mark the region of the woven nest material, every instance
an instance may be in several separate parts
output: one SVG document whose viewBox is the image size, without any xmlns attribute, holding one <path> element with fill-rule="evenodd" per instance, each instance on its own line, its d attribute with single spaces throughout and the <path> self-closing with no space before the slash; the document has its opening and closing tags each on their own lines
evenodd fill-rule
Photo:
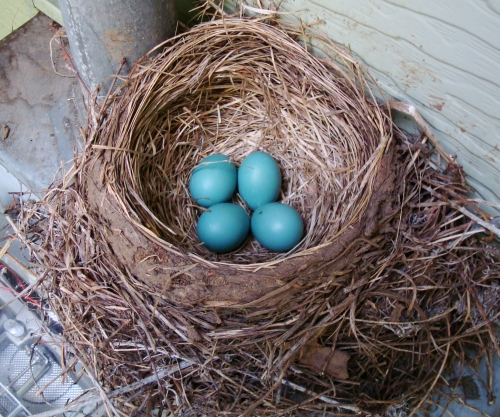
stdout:
<svg viewBox="0 0 500 417">
<path fill-rule="evenodd" d="M 19 235 L 30 246 L 35 261 L 44 271 L 44 285 L 65 328 L 65 338 L 85 363 L 93 365 L 91 373 L 108 394 L 101 392 L 110 413 L 117 408 L 127 415 L 140 415 L 162 407 L 174 415 L 309 415 L 314 412 L 382 412 L 406 400 L 412 406 L 424 406 L 428 394 L 455 359 L 468 364 L 470 347 L 485 349 L 490 344 L 498 350 L 492 323 L 499 315 L 497 281 L 500 277 L 497 248 L 478 239 L 486 229 L 475 227 L 463 205 L 479 210 L 466 197 L 467 188 L 461 169 L 450 160 L 445 170 L 429 161 L 433 150 L 425 133 L 415 139 L 394 128 L 388 105 L 375 99 L 362 67 L 347 53 L 324 38 L 317 37 L 329 58 L 319 58 L 309 53 L 304 28 L 286 27 L 274 17 L 247 19 L 226 17 L 201 24 L 164 44 L 160 55 L 137 64 L 121 90 L 96 110 L 86 133 L 86 148 L 67 177 L 52 188 L 34 208 L 24 213 Z M 278 161 L 284 178 L 280 199 L 296 208 L 306 223 L 306 236 L 289 254 L 270 253 L 251 240 L 233 254 L 213 255 L 198 243 L 194 228 L 201 211 L 188 196 L 187 183 L 192 169 L 203 157 L 216 152 L 227 154 L 237 163 L 254 150 L 266 150 Z"/>
<path fill-rule="evenodd" d="M 111 230 L 119 231 L 111 245 L 139 279 L 163 292 L 172 300 L 186 304 L 229 305 L 254 301 L 277 287 L 277 283 L 296 279 L 307 280 L 331 268 L 331 262 L 358 234 L 372 234 L 385 210 L 381 208 L 393 186 L 391 141 L 392 131 L 389 112 L 362 88 L 366 84 L 362 72 L 348 55 L 329 42 L 330 50 L 350 71 L 331 60 L 318 60 L 280 28 L 255 20 L 224 19 L 200 26 L 166 44 L 166 49 L 157 59 L 137 66 L 129 78 L 126 90 L 105 118 L 89 156 L 87 188 L 99 216 L 106 219 Z M 280 200 L 298 210 L 305 222 L 306 235 L 299 245 L 288 254 L 276 254 L 263 249 L 253 238 L 237 251 L 228 255 L 214 255 L 200 244 L 196 235 L 196 224 L 201 211 L 190 198 L 187 186 L 192 171 L 202 158 L 214 153 L 226 154 L 237 163 L 255 150 L 265 150 L 277 160 L 284 178 Z M 103 203 L 100 197 L 103 193 L 112 197 Z M 177 273 L 189 267 L 189 273 Z"/>
<path fill-rule="evenodd" d="M 95 188 L 96 210 L 112 224 L 111 229 L 140 231 L 141 238 L 130 236 L 131 245 L 120 237 L 115 240 L 116 252 L 123 254 L 123 263 L 135 256 L 132 272 L 146 283 L 160 290 L 169 282 L 170 298 L 184 303 L 215 302 L 219 305 L 253 301 L 276 286 L 276 280 L 295 278 L 299 269 L 303 279 L 319 273 L 345 245 L 364 229 L 373 230 L 378 219 L 379 196 L 385 197 L 391 187 L 388 168 L 392 155 L 384 157 L 393 136 L 388 109 L 378 105 L 361 87 L 365 84 L 362 73 L 349 56 L 330 43 L 330 48 L 343 63 L 354 67 L 349 71 L 330 60 L 318 60 L 281 29 L 261 22 L 226 19 L 205 24 L 167 43 L 165 51 L 155 60 L 137 66 L 128 81 L 127 89 L 114 106 L 98 134 L 92 149 L 104 150 L 92 153 L 90 164 L 95 163 L 88 188 Z M 289 254 L 270 253 L 252 239 L 239 250 L 228 255 L 214 255 L 200 245 L 196 235 L 196 224 L 201 212 L 191 199 L 187 187 L 192 170 L 201 159 L 213 153 L 225 153 L 238 164 L 247 155 L 256 150 L 265 150 L 277 160 L 283 176 L 283 186 L 280 200 L 298 210 L 305 222 L 306 233 L 301 243 Z M 165 269 L 165 265 L 180 263 L 193 269 L 172 281 L 178 269 Z M 103 192 L 113 196 L 112 207 L 102 205 L 99 197 Z M 207 282 L 207 271 L 217 271 L 215 280 L 225 279 L 225 284 Z M 132 228 L 115 223 L 125 217 Z M 338 237 L 355 224 L 354 230 L 342 237 L 342 245 Z M 373 207 L 370 214 L 366 214 L 370 201 Z M 206 286 L 222 287 L 214 292 Z M 179 292 L 171 289 L 180 283 Z M 135 253 L 137 245 L 144 251 Z"/>
</svg>

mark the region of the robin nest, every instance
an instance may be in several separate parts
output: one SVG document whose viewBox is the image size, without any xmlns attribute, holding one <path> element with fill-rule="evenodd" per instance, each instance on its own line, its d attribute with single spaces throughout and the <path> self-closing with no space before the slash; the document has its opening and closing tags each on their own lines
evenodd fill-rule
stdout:
<svg viewBox="0 0 500 417">
<path fill-rule="evenodd" d="M 320 412 L 382 412 L 404 402 L 414 407 L 426 406 L 429 393 L 457 359 L 462 365 L 473 360 L 466 352 L 497 346 L 492 323 L 499 311 L 495 290 L 499 276 L 498 250 L 483 238 L 486 230 L 470 218 L 481 212 L 467 197 L 468 188 L 461 170 L 444 152 L 435 152 L 428 128 L 418 137 L 407 136 L 393 125 L 390 108 L 365 70 L 350 54 L 319 34 L 312 36 L 324 53 L 321 58 L 311 52 L 310 35 L 304 28 L 287 25 L 274 16 L 242 18 L 223 15 L 198 25 L 158 47 L 156 53 L 138 62 L 118 92 L 110 95 L 102 105 L 94 104 L 85 137 L 85 148 L 64 180 L 50 188 L 43 199 L 22 215 L 19 234 L 31 249 L 34 260 L 44 272 L 41 282 L 65 328 L 64 337 L 98 383 L 108 411 L 134 415 L 161 409 L 176 415 L 307 415 Z M 238 165 L 246 155 L 258 150 L 267 151 L 278 161 L 284 180 L 279 199 L 297 209 L 305 223 L 305 236 L 293 250 L 280 254 L 267 251 L 250 238 L 241 248 L 228 254 L 212 254 L 197 241 L 195 225 L 202 210 L 190 198 L 187 185 L 193 169 L 202 158 L 214 153 L 225 153 Z M 411 107 L 396 103 L 391 106 L 408 110 L 421 120 Z"/>
</svg>

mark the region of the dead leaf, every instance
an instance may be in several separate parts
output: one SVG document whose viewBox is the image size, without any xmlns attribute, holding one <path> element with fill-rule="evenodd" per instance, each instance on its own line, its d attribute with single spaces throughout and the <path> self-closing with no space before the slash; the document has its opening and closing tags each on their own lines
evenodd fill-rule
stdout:
<svg viewBox="0 0 500 417">
<path fill-rule="evenodd" d="M 389 322 L 396 323 L 400 322 L 401 314 L 405 306 L 400 303 L 396 303 L 393 310 L 388 319 Z"/>
<path fill-rule="evenodd" d="M 342 380 L 348 379 L 348 373 L 347 366 L 350 355 L 337 349 L 333 350 L 332 348 L 309 344 L 303 348 L 299 357 L 299 363 L 308 367 L 314 372 L 320 375 L 326 374 Z"/>
<path fill-rule="evenodd" d="M 7 124 L 3 124 L 2 129 L 2 139 L 5 140 L 7 139 L 10 133 L 10 129 Z"/>
<path fill-rule="evenodd" d="M 193 325 L 188 325 L 187 328 L 187 333 L 186 335 L 189 341 L 193 343 L 200 342 L 202 339 L 201 335 L 199 333 Z"/>
</svg>

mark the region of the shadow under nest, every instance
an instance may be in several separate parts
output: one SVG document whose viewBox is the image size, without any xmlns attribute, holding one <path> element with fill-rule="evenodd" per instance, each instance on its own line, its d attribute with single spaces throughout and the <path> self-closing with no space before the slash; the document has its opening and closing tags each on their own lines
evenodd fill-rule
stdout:
<svg viewBox="0 0 500 417">
<path fill-rule="evenodd" d="M 41 283 L 64 327 L 64 337 L 79 357 L 93 369 L 94 378 L 109 392 L 137 383 L 133 392 L 109 397 L 125 415 L 147 414 L 158 408 L 169 410 L 172 415 L 307 415 L 325 412 L 385 412 L 390 406 L 406 402 L 409 407 L 425 407 L 428 395 L 454 363 L 474 362 L 466 352 L 498 349 L 493 320 L 498 318 L 499 249 L 459 207 L 487 216 L 467 197 L 468 188 L 461 168 L 450 160 L 443 167 L 427 136 L 411 137 L 393 127 L 388 107 L 372 98 L 361 67 L 346 53 L 329 44 L 342 65 L 314 57 L 296 42 L 303 32 L 277 24 L 267 17 L 267 24 L 255 19 L 229 19 L 205 23 L 165 44 L 167 51 L 149 61 L 140 62 L 125 85 L 126 89 L 95 110 L 86 134 L 86 146 L 66 179 L 50 188 L 44 198 L 20 217 L 19 234 L 31 250 L 34 262 L 43 270 Z M 284 171 L 286 187 L 281 198 L 298 208 L 310 227 L 300 248 L 279 257 L 249 244 L 243 252 L 216 259 L 195 245 L 191 224 L 200 211 L 186 199 L 185 180 L 198 159 L 209 152 L 225 149 L 236 161 L 252 150 L 265 148 L 274 154 Z M 226 71 L 220 101 L 211 93 L 194 95 L 196 83 L 186 88 L 168 115 L 144 99 L 154 84 L 158 100 L 169 99 L 160 77 L 184 77 L 185 84 L 206 70 L 211 74 Z M 331 84 L 344 99 L 334 105 L 320 100 L 337 122 L 325 122 L 318 113 L 300 120 L 301 112 L 289 112 L 288 136 L 276 127 L 285 125 L 282 109 L 314 107 L 310 102 L 300 107 L 299 98 L 330 97 L 329 89 L 313 91 L 317 74 L 330 76 L 320 86 Z M 235 67 L 240 74 L 244 62 L 251 71 L 250 53 L 264 60 L 257 78 L 231 83 L 231 68 L 224 66 L 224 46 L 246 58 Z M 220 108 L 225 119 L 235 120 L 237 112 L 262 110 L 265 117 L 249 116 L 252 123 L 217 132 L 218 142 L 207 140 L 221 122 Z M 163 181 L 178 175 L 168 192 L 176 196 L 176 206 L 161 204 L 161 170 L 169 170 Z M 188 46 L 184 74 L 168 71 L 161 65 L 176 65 L 170 51 Z M 276 74 L 286 70 L 287 58 L 294 60 L 297 83 Z M 220 59 L 200 55 L 197 44 L 216 45 Z M 286 138 L 303 136 L 307 124 L 312 142 L 284 142 Z M 350 118 L 337 115 L 360 111 L 360 127 L 355 129 Z M 330 183 L 318 176 L 331 169 L 333 186 L 325 193 Z M 309 72 L 298 64 L 298 55 L 308 60 Z M 292 87 L 310 84 L 299 96 Z M 150 159 L 166 161 L 164 166 L 149 163 Z M 287 91 L 278 97 L 272 92 L 281 88 Z M 144 109 L 150 116 L 144 120 L 138 117 Z M 295 188 L 306 190 L 291 197 Z M 256 91 L 267 77 L 269 84 Z M 332 211 L 324 214 L 323 203 Z"/>
</svg>

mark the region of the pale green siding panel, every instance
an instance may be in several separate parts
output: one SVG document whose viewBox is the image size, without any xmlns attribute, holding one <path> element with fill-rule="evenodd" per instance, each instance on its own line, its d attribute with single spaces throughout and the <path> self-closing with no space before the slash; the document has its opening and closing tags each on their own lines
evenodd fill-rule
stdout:
<svg viewBox="0 0 500 417">
<path fill-rule="evenodd" d="M 14 30 L 15 30 L 27 22 L 38 13 L 37 9 L 32 4 L 31 0 L 0 0 L 0 40 L 6 37 Z"/>
<path fill-rule="evenodd" d="M 33 3 L 36 8 L 56 22 L 61 25 L 63 25 L 63 21 L 62 16 L 57 0 L 33 0 Z"/>
<path fill-rule="evenodd" d="M 386 93 L 398 99 L 415 104 L 422 115 L 433 128 L 439 140 L 448 153 L 455 155 L 469 176 L 470 182 L 484 199 L 500 204 L 500 1 L 436 0 L 283 0 L 281 11 L 296 11 L 298 16 L 306 24 L 318 22 L 314 27 L 327 33 L 330 38 L 350 48 L 364 63 Z M 257 8 L 259 1 L 251 0 L 246 3 Z M 263 7 L 269 6 L 269 1 L 261 0 Z"/>
</svg>

